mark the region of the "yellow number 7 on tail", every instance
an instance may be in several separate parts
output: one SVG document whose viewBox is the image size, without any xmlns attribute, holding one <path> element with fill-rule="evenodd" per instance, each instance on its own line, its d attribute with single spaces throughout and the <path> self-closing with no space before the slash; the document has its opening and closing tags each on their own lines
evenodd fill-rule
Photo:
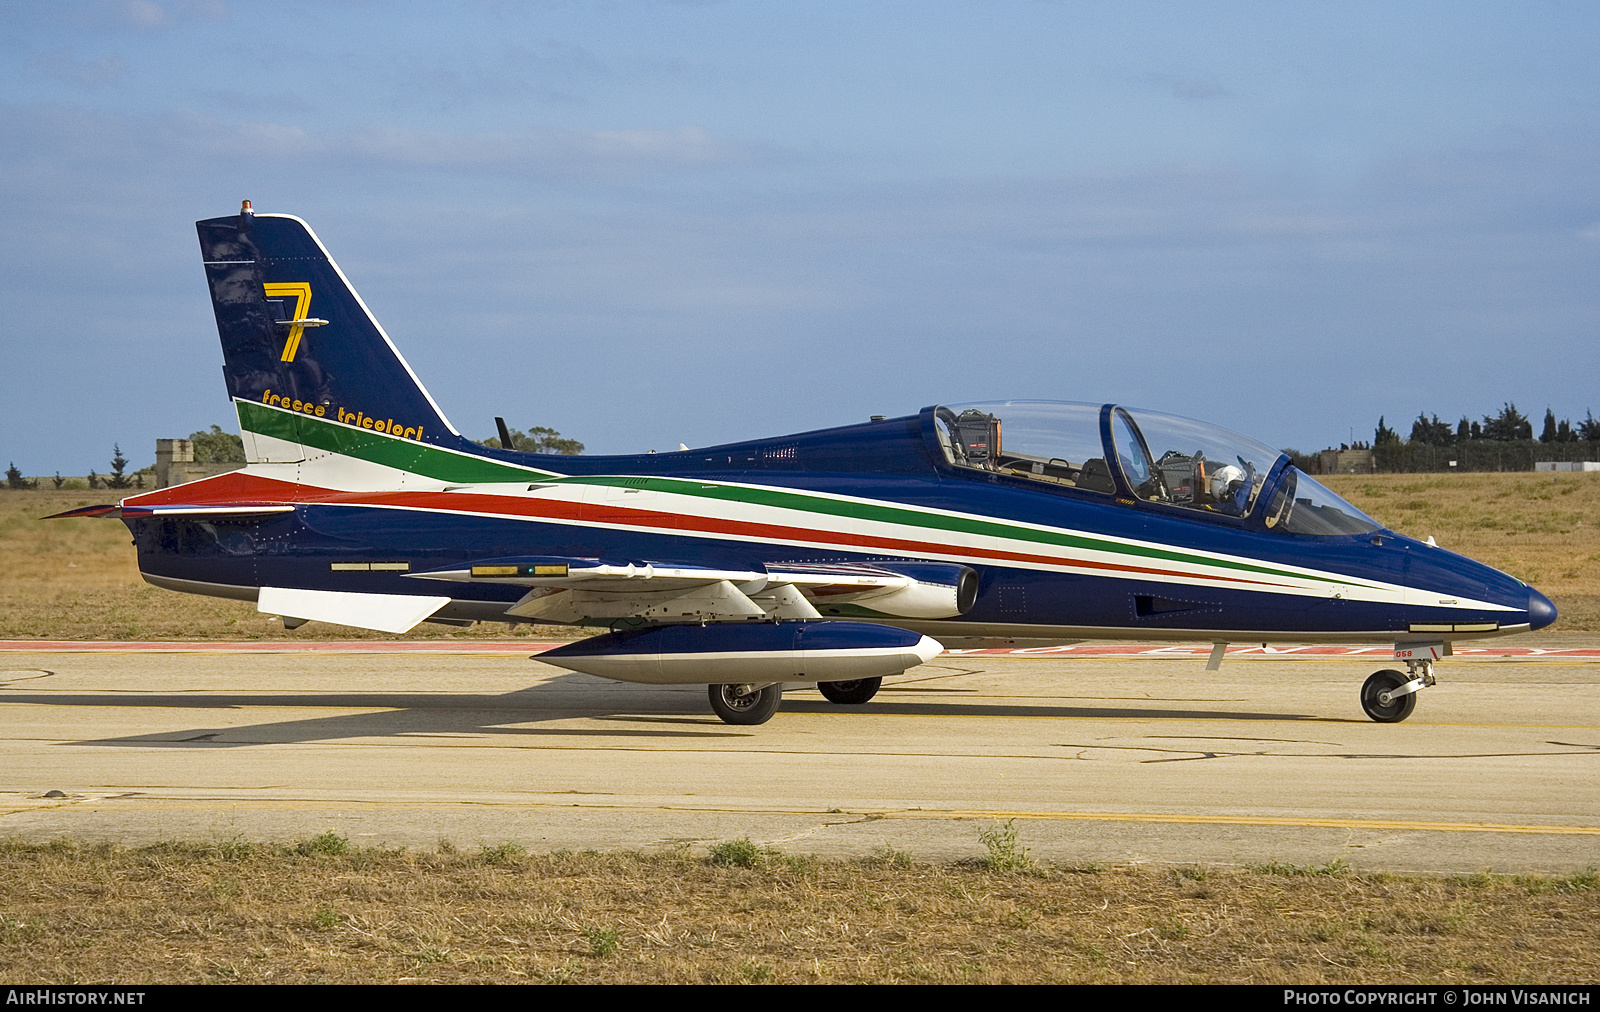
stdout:
<svg viewBox="0 0 1600 1012">
<path fill-rule="evenodd" d="M 284 283 L 264 283 L 263 287 L 267 297 L 295 296 L 295 304 L 289 320 L 295 321 L 290 327 L 284 348 L 280 358 L 282 362 L 293 362 L 306 324 L 300 321 L 307 321 L 311 296 L 311 288 L 308 282 L 286 282 Z"/>
</svg>

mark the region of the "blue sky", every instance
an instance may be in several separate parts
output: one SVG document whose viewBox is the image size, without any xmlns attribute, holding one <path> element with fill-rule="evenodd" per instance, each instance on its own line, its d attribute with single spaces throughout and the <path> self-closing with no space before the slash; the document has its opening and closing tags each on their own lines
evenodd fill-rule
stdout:
<svg viewBox="0 0 1600 1012">
<path fill-rule="evenodd" d="M 603 453 L 702 445 L 914 411 L 928 403 L 1012 397 L 1119 401 L 1217 421 L 1274 444 L 1309 450 L 1370 434 L 1380 414 L 1404 433 L 1419 410 L 1476 418 L 1513 399 L 1526 414 L 1580 418 L 1600 405 L 1600 6 L 1558 3 L 1339 4 L 945 3 L 250 3 L 229 0 L 21 3 L 0 8 L 0 347 L 0 455 L 30 474 L 104 472 L 113 441 L 144 465 L 157 437 L 233 422 L 191 222 L 236 211 L 240 198 L 309 220 L 459 429 L 487 437 L 497 413 L 518 427 L 549 425 Z"/>
</svg>

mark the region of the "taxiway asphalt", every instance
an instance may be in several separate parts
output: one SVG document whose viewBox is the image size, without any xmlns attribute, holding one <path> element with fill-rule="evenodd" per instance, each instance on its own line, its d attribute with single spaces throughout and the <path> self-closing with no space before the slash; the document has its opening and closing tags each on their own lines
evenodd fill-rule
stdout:
<svg viewBox="0 0 1600 1012">
<path fill-rule="evenodd" d="M 777 716 L 760 728 L 727 727 L 710 714 L 703 687 L 636 687 L 565 672 L 510 653 L 189 650 L 153 653 L 147 643 L 135 649 L 0 651 L 0 838 L 104 840 L 290 840 L 334 829 L 360 844 L 468 847 L 514 841 L 532 850 L 690 848 L 741 836 L 784 851 L 848 858 L 892 847 L 932 861 L 981 856 L 980 830 L 1009 819 L 1036 859 L 1064 863 L 1328 864 L 1417 872 L 1567 872 L 1600 865 L 1600 661 L 1586 655 L 1446 660 L 1408 722 L 1380 726 L 1362 716 L 1355 694 L 1379 658 L 1281 655 L 1237 657 L 1206 673 L 1203 657 L 947 655 L 891 681 L 871 704 L 836 707 L 812 689 L 790 689 Z"/>
</svg>

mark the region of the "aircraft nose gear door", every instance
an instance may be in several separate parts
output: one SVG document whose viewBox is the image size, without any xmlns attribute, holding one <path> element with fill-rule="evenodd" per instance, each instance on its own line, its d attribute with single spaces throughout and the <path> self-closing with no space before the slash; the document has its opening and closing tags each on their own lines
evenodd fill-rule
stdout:
<svg viewBox="0 0 1600 1012">
<path fill-rule="evenodd" d="M 1405 720 L 1414 710 L 1417 692 L 1436 683 L 1432 668 L 1433 662 L 1448 653 L 1447 645 L 1441 642 L 1396 644 L 1394 655 L 1396 660 L 1404 661 L 1407 667 L 1407 674 L 1391 669 L 1380 670 L 1369 677 L 1363 685 L 1360 696 L 1362 708 L 1372 720 L 1379 722 L 1397 722 Z"/>
</svg>

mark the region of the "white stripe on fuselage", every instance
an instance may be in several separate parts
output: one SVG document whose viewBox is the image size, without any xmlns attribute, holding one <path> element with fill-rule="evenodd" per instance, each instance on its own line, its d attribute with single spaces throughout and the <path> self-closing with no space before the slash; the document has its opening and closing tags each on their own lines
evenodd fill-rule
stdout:
<svg viewBox="0 0 1600 1012">
<path fill-rule="evenodd" d="M 514 520 L 617 531 L 801 547 L 858 554 L 887 554 L 994 567 L 1201 587 L 1458 610 L 1517 611 L 1509 606 L 1457 597 L 1443 605 L 1437 592 L 1288 564 L 1047 525 L 817 491 L 727 481 L 701 481 L 701 485 L 765 492 L 1007 526 L 1022 531 L 1040 531 L 1131 548 L 1178 552 L 1198 560 L 1190 562 L 1131 555 L 1111 549 L 1083 548 L 764 504 L 649 489 L 631 495 L 613 486 L 548 479 L 529 490 L 543 476 L 531 470 L 528 480 L 464 486 L 334 452 L 305 448 L 309 456 L 297 463 L 249 464 L 250 475 L 338 492 L 451 492 L 463 495 L 461 508 L 396 505 L 330 504 Z M 815 532 L 817 536 L 788 538 L 583 519 L 530 516 L 486 510 L 468 501 L 476 494 L 580 504 L 584 502 L 698 518 L 713 522 L 759 524 Z M 877 540 L 914 541 L 937 547 L 917 550 L 842 543 L 828 535 L 850 535 Z M 288 453 L 299 445 L 256 433 L 267 455 Z M 977 550 L 1057 558 L 1060 562 L 989 558 Z M 1094 564 L 1167 570 L 1163 572 L 1125 572 L 1096 568 Z M 1235 570 L 1230 563 L 1269 567 L 1277 572 L 1267 574 Z"/>
</svg>

